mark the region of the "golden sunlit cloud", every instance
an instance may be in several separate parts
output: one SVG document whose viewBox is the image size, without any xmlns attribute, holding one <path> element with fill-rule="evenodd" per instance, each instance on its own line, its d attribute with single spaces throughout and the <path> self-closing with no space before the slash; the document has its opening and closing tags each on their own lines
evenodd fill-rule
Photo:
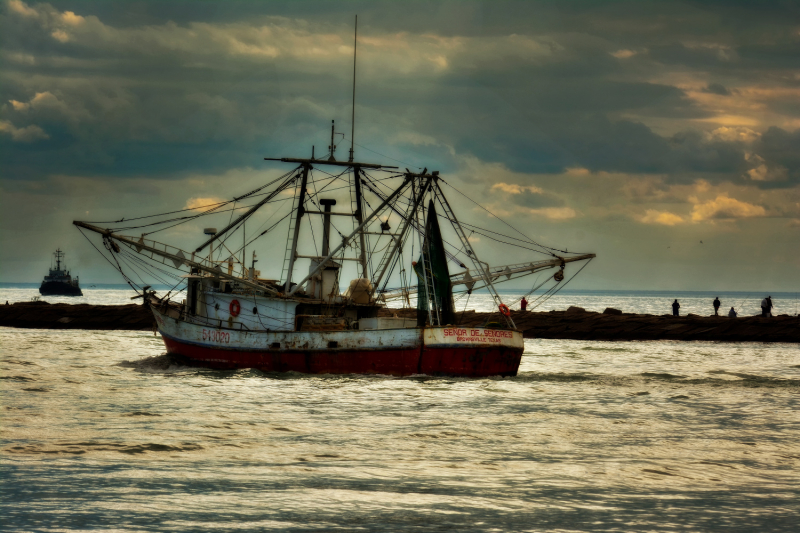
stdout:
<svg viewBox="0 0 800 533">
<path fill-rule="evenodd" d="M 710 132 L 710 136 L 713 140 L 728 141 L 735 141 L 751 143 L 757 140 L 761 137 L 761 134 L 749 128 L 741 126 L 722 126 Z"/>
<path fill-rule="evenodd" d="M 541 188 L 534 186 L 523 186 L 515 184 L 510 184 L 501 182 L 493 185 L 491 190 L 499 190 L 507 193 L 514 194 L 520 194 L 526 191 L 533 193 L 540 194 L 544 192 Z"/>
<path fill-rule="evenodd" d="M 698 203 L 696 199 L 690 198 L 695 204 L 693 210 L 692 217 L 692 221 L 697 222 L 712 219 L 731 219 L 743 218 L 762 217 L 766 215 L 766 210 L 761 206 L 741 201 L 731 198 L 724 194 L 717 196 L 714 200 Z"/>
<path fill-rule="evenodd" d="M 587 176 L 591 174 L 590 170 L 586 168 L 580 167 L 570 167 L 565 170 L 564 174 L 568 176 Z"/>
<path fill-rule="evenodd" d="M 0 133 L 5 133 L 11 135 L 13 141 L 16 142 L 29 143 L 38 140 L 48 139 L 50 137 L 43 129 L 36 125 L 31 125 L 20 128 L 15 127 L 10 121 L 0 120 Z"/>
<path fill-rule="evenodd" d="M 215 197 L 207 197 L 203 198 L 191 198 L 186 202 L 185 209 L 190 209 L 200 211 L 204 211 L 213 207 L 217 204 L 224 202 L 225 200 Z"/>
<path fill-rule="evenodd" d="M 637 54 L 637 52 L 635 51 L 630 50 L 626 49 L 622 49 L 617 51 L 610 54 L 611 55 L 617 58 L 622 59 L 626 59 L 631 57 Z"/>
<path fill-rule="evenodd" d="M 673 226 L 684 222 L 684 219 L 680 216 L 667 211 L 659 211 L 651 209 L 648 209 L 645 215 L 639 219 L 641 222 L 649 224 L 658 224 L 662 225 Z"/>
<path fill-rule="evenodd" d="M 564 220 L 574 218 L 578 215 L 575 210 L 568 207 L 549 207 L 547 208 L 528 209 L 529 213 L 537 216 L 541 216 L 553 220 Z"/>
<path fill-rule="evenodd" d="M 10 11 L 21 16 L 29 18 L 36 18 L 38 14 L 36 10 L 27 6 L 26 4 L 19 0 L 10 0 L 7 5 Z"/>
</svg>

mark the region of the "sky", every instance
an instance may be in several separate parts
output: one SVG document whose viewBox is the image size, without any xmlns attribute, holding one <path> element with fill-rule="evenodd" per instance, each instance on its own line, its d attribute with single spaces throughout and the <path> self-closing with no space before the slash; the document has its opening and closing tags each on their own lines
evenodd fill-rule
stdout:
<svg viewBox="0 0 800 533">
<path fill-rule="evenodd" d="M 195 206 L 247 192 L 289 170 L 263 157 L 309 157 L 313 145 L 320 154 L 329 143 L 331 119 L 350 138 L 354 15 L 358 15 L 358 69 L 355 116 L 356 160 L 439 170 L 444 179 L 535 240 L 554 247 L 598 254 L 569 288 L 650 290 L 797 291 L 800 281 L 800 2 L 675 2 L 502 2 L 347 2 L 63 1 L 44 3 L 3 0 L 0 14 L 0 282 L 39 282 L 57 246 L 66 251 L 69 267 L 86 284 L 122 281 L 72 225 L 72 220 L 110 220 Z M 504 250 L 475 238 L 476 249 L 496 265 L 527 260 L 522 249 Z M 496 229 L 505 227 L 486 213 L 462 202 L 455 206 L 472 223 Z M 171 236 L 192 249 L 204 237 L 196 230 Z M 277 253 L 259 248 L 263 271 Z M 345 139 L 336 156 L 346 157 Z"/>
</svg>

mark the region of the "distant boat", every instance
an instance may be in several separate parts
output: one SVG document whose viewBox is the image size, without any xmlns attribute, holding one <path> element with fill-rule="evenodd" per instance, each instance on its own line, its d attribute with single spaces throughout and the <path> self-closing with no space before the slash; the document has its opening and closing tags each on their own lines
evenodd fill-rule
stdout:
<svg viewBox="0 0 800 533">
<path fill-rule="evenodd" d="M 68 270 L 66 270 L 66 265 L 62 270 L 62 260 L 65 254 L 58 248 L 54 254 L 56 261 L 56 267 L 49 270 L 49 275 L 45 276 L 39 290 L 40 294 L 46 296 L 81 296 L 83 295 L 79 285 L 79 280 L 77 277 L 73 280 Z"/>
</svg>

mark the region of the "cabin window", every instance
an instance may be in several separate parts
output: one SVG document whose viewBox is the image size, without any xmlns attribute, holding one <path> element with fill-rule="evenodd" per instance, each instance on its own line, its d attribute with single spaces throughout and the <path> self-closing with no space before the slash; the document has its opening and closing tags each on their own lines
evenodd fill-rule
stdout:
<svg viewBox="0 0 800 533">
<path fill-rule="evenodd" d="M 280 344 L 279 342 L 275 342 L 271 344 L 271 348 L 275 349 L 279 349 L 280 348 Z"/>
<path fill-rule="evenodd" d="M 338 342 L 336 341 L 329 341 L 328 344 L 328 348 L 338 348 Z"/>
</svg>

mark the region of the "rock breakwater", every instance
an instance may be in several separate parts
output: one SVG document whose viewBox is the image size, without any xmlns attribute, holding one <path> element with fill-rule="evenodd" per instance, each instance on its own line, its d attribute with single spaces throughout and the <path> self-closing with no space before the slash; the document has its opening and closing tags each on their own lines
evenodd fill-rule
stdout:
<svg viewBox="0 0 800 533">
<path fill-rule="evenodd" d="M 767 318 L 753 316 L 734 318 L 691 315 L 675 317 L 670 315 L 647 315 L 623 313 L 614 309 L 607 309 L 604 313 L 592 312 L 576 307 L 572 307 L 565 311 L 537 312 L 512 312 L 511 316 L 518 329 L 522 330 L 525 338 L 621 341 L 650 340 L 757 342 L 800 342 L 800 317 L 785 315 Z M 468 311 L 456 315 L 461 326 L 477 326 L 485 324 L 489 321 L 502 322 L 499 314 Z M 395 310 L 387 309 L 385 313 L 409 318 L 415 316 L 415 310 Z"/>
<path fill-rule="evenodd" d="M 38 301 L 36 302 L 20 302 L 9 305 L 0 305 L 0 326 L 24 328 L 53 329 L 121 330 L 153 330 L 154 320 L 151 311 L 140 304 L 116 305 L 69 304 L 62 303 L 54 304 Z"/>
<path fill-rule="evenodd" d="M 593 312 L 576 307 L 572 307 L 565 311 L 537 312 L 512 312 L 513 319 L 526 338 L 624 341 L 643 340 L 718 341 L 745 342 L 777 342 L 800 343 L 800 317 L 784 315 L 770 318 L 754 317 L 734 318 L 690 315 L 677 317 L 669 315 L 644 315 L 624 313 L 610 309 L 603 313 Z M 151 312 L 141 305 L 50 304 L 45 302 L 21 302 L 10 305 L 0 305 L 0 326 L 24 328 L 111 330 L 153 330 L 154 322 Z M 456 314 L 460 326 L 477 326 L 500 321 L 500 314 L 471 311 Z M 383 316 L 395 315 L 408 318 L 416 316 L 416 310 L 384 309 L 379 313 Z"/>
</svg>

